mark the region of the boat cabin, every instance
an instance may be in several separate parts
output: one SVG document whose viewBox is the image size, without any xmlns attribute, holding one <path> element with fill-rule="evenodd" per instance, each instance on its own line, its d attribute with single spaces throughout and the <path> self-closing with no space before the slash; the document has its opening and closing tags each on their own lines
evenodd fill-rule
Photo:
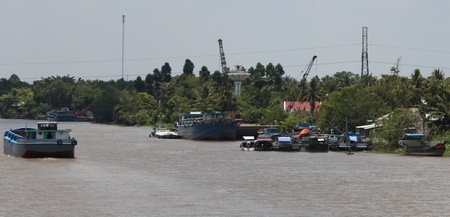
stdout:
<svg viewBox="0 0 450 217">
<path fill-rule="evenodd" d="M 29 138 L 32 139 L 70 139 L 69 132 L 72 131 L 68 129 L 64 130 L 58 130 L 57 123 L 58 122 L 47 121 L 43 121 L 45 122 L 38 122 L 37 125 L 37 130 L 33 130 L 29 131 Z"/>
</svg>

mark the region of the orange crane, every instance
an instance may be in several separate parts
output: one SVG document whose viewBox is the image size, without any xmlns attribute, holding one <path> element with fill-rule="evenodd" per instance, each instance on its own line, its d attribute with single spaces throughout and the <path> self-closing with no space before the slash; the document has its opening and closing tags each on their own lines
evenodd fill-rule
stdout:
<svg viewBox="0 0 450 217">
<path fill-rule="evenodd" d="M 317 57 L 315 54 L 312 59 L 308 65 L 307 66 L 306 70 L 304 70 L 305 72 L 303 75 L 302 80 L 305 79 L 307 79 L 308 76 L 314 62 Z M 295 103 L 295 101 L 292 101 L 286 109 L 286 112 L 290 111 L 294 105 Z M 300 74 L 301 74 L 304 72 L 302 71 Z"/>
</svg>

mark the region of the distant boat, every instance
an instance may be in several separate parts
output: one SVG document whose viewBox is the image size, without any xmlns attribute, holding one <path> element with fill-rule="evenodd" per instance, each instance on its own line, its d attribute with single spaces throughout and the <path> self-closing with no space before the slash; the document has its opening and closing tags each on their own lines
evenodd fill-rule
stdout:
<svg viewBox="0 0 450 217">
<path fill-rule="evenodd" d="M 179 119 L 177 123 L 177 131 L 180 136 L 185 139 L 200 140 L 236 140 L 236 129 L 237 123 L 235 123 L 233 119 L 229 117 L 227 113 L 217 112 L 204 113 L 196 112 L 190 112 L 192 113 L 183 114 L 179 115 Z"/>
<path fill-rule="evenodd" d="M 243 136 L 244 140 L 240 143 L 240 147 L 242 151 L 254 151 L 255 147 L 255 140 L 254 136 Z"/>
<path fill-rule="evenodd" d="M 58 130 L 56 122 L 44 121 L 42 122 L 37 122 L 37 128 L 25 127 L 16 128 L 8 130 L 3 133 L 4 154 L 17 157 L 30 158 L 41 158 L 45 157 L 66 158 L 74 158 L 74 151 L 77 141 L 75 138 L 71 138 L 69 134 L 71 131 L 70 129 Z"/>
<path fill-rule="evenodd" d="M 182 137 L 176 132 L 175 132 L 168 128 L 164 125 L 161 125 L 157 127 L 159 128 L 154 128 L 154 132 L 153 132 L 148 136 L 153 137 L 167 139 L 178 139 Z"/>
<path fill-rule="evenodd" d="M 305 148 L 305 151 L 316 152 L 328 152 L 329 148 L 328 140 L 327 136 L 321 135 L 311 135 L 307 136 L 302 136 L 300 140 L 301 146 Z"/>
<path fill-rule="evenodd" d="M 258 137 L 255 142 L 255 151 L 271 151 L 273 146 L 272 139 L 269 137 Z"/>
<path fill-rule="evenodd" d="M 291 140 L 291 137 L 279 136 L 280 137 L 276 137 L 274 142 L 273 143 L 272 150 L 277 151 L 300 151 L 300 145 L 298 144 L 293 144 Z"/>
<path fill-rule="evenodd" d="M 328 136 L 329 142 L 329 146 L 330 150 L 335 151 L 362 151 L 371 150 L 372 148 L 370 144 L 370 139 L 363 136 L 358 135 L 352 136 L 341 136 L 329 134 Z"/>
<path fill-rule="evenodd" d="M 270 126 L 272 127 L 267 127 L 259 129 L 258 132 L 258 138 L 261 138 L 268 137 L 272 139 L 272 141 L 276 141 L 274 140 L 281 135 L 280 130 L 278 126 Z"/>
<path fill-rule="evenodd" d="M 76 113 L 68 108 L 62 108 L 59 110 L 53 110 L 46 112 L 46 117 L 48 121 L 75 121 L 77 120 L 77 116 Z"/>
<path fill-rule="evenodd" d="M 403 138 L 398 141 L 400 146 L 403 147 L 404 153 L 406 155 L 432 156 L 442 156 L 445 152 L 446 150 L 445 141 L 433 141 L 427 142 L 423 140 L 423 134 L 421 133 L 405 133 L 403 137 Z"/>
</svg>

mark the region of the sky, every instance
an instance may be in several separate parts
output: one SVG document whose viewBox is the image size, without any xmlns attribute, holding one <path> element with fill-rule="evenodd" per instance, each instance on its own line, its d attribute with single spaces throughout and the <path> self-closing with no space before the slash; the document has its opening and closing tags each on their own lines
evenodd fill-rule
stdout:
<svg viewBox="0 0 450 217">
<path fill-rule="evenodd" d="M 181 74 L 187 58 L 195 64 L 194 72 L 197 76 L 203 65 L 211 72 L 221 69 L 218 39 L 222 39 L 227 66 L 233 69 L 235 65 L 241 65 L 245 68 L 255 67 L 258 62 L 265 66 L 270 63 L 282 65 L 287 76 L 299 79 L 314 55 L 318 55 L 309 75 L 322 77 L 344 71 L 360 74 L 363 47 L 362 38 L 362 27 L 367 27 L 369 73 L 378 77 L 382 74 L 389 74 L 392 67 L 398 64 L 401 76 L 410 76 L 415 69 L 420 69 L 424 77 L 429 77 L 434 69 L 441 69 L 447 77 L 450 73 L 450 1 L 438 0 L 287 0 L 241 0 L 237 1 L 213 0 L 41 0 L 37 1 L 21 0 L 1 0 L 0 19 L 2 29 L 0 37 L 0 78 L 8 78 L 14 73 L 23 81 L 30 82 L 51 76 L 70 76 L 87 80 L 115 80 L 119 79 L 134 80 L 139 76 L 143 79 L 155 69 L 160 69 L 166 62 L 170 64 L 173 76 Z"/>
</svg>

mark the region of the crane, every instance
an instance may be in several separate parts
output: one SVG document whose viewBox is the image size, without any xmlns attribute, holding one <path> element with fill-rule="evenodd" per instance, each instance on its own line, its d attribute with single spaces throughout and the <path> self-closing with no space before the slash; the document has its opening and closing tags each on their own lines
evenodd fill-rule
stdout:
<svg viewBox="0 0 450 217">
<path fill-rule="evenodd" d="M 307 66 L 305 71 L 304 69 L 305 73 L 303 75 L 302 80 L 304 79 L 306 80 L 308 76 L 314 62 L 317 57 L 315 54 L 312 58 L 312 59 L 308 65 Z M 287 112 L 291 110 L 295 103 L 295 101 L 292 101 L 286 109 Z M 304 72 L 302 71 L 300 74 L 301 74 Z"/>
<path fill-rule="evenodd" d="M 228 69 L 226 65 L 225 55 L 224 53 L 222 41 L 221 39 L 218 40 L 219 44 L 219 48 L 221 60 L 222 73 L 228 73 Z"/>
<path fill-rule="evenodd" d="M 227 111 L 230 111 L 231 109 L 231 100 L 230 83 L 228 80 L 228 74 L 229 70 L 226 64 L 225 56 L 223 48 L 222 40 L 220 38 L 218 41 L 219 45 L 219 48 L 221 60 L 222 73 L 224 75 L 222 76 L 224 84 L 225 84 L 225 91 L 227 107 Z"/>
</svg>

